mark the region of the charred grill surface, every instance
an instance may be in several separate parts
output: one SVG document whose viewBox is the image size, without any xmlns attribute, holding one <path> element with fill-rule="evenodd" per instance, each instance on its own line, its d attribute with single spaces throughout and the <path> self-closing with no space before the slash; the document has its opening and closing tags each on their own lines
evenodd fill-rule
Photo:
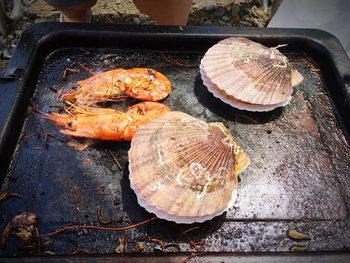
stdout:
<svg viewBox="0 0 350 263">
<path fill-rule="evenodd" d="M 157 219 L 137 228 L 124 231 L 78 230 L 68 231 L 49 238 L 42 238 L 42 242 L 50 239 L 56 242 L 48 249 L 58 255 L 67 255 L 80 250 L 94 254 L 114 253 L 122 236 L 127 238 L 125 249 L 126 253 L 135 254 L 142 251 L 135 247 L 143 243 L 142 252 L 159 252 L 164 242 L 166 252 L 189 252 L 195 250 L 189 241 L 206 241 L 201 250 L 208 252 L 287 252 L 294 246 L 305 246 L 308 251 L 337 251 L 347 249 L 350 244 L 349 210 L 350 206 L 350 151 L 346 136 L 337 117 L 337 107 L 330 98 L 324 72 L 307 55 L 300 52 L 283 52 L 304 77 L 304 81 L 294 89 L 293 98 L 288 106 L 265 113 L 254 113 L 236 110 L 217 99 L 204 86 L 199 74 L 199 64 L 204 52 L 186 51 L 115 49 L 66 48 L 56 50 L 46 57 L 37 82 L 33 84 L 34 94 L 31 103 L 42 112 L 60 111 L 62 104 L 57 98 L 58 93 L 72 90 L 76 81 L 91 76 L 78 62 L 95 72 L 117 68 L 147 67 L 160 71 L 171 80 L 173 91 L 163 102 L 173 110 L 181 111 L 208 122 L 222 122 L 251 158 L 251 165 L 240 176 L 236 206 L 222 215 L 202 224 L 180 225 Z M 135 195 L 129 186 L 127 153 L 131 144 L 124 142 L 99 142 L 81 153 L 69 146 L 66 139 L 52 123 L 29 112 L 26 117 L 11 164 L 4 177 L 1 191 L 17 193 L 21 197 L 6 200 L 0 204 L 0 230 L 5 230 L 7 223 L 17 214 L 25 211 L 35 213 L 39 219 L 38 228 L 41 235 L 67 225 L 105 225 L 110 219 L 114 222 L 108 226 L 121 226 L 140 222 L 153 216 L 138 205 Z M 6 247 L 0 250 L 0 256 L 26 255 L 16 238 L 10 238 Z M 289 229 L 296 229 L 309 235 L 312 239 L 297 242 L 286 235 Z M 137 102 L 131 98 L 112 103 L 100 104 L 122 110 Z M 118 161 L 122 170 L 111 156 L 110 151 Z M 190 228 L 189 234 L 180 234 Z M 176 247 L 166 246 L 176 243 Z"/>
</svg>

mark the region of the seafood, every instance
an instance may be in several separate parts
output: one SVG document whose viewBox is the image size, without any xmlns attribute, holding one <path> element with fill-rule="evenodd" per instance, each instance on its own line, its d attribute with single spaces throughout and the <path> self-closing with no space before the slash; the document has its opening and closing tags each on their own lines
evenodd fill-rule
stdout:
<svg viewBox="0 0 350 263">
<path fill-rule="evenodd" d="M 164 219 L 181 223 L 203 222 L 221 214 L 233 204 L 236 198 L 238 181 L 236 176 L 246 168 L 250 161 L 248 155 L 238 146 L 229 132 L 222 123 L 207 123 L 184 113 L 173 111 L 164 114 L 142 126 L 134 135 L 128 155 L 131 187 L 136 193 L 139 204 L 149 211 Z"/>
<path fill-rule="evenodd" d="M 100 102 L 115 100 L 125 95 L 139 100 L 148 101 L 158 101 L 163 99 L 168 96 L 171 91 L 171 84 L 169 79 L 161 73 L 149 68 L 135 68 L 126 70 L 120 68 L 97 74 L 87 79 L 78 81 L 78 88 L 61 96 L 64 101 L 77 102 L 75 103 L 89 105 Z"/>
<path fill-rule="evenodd" d="M 278 49 L 280 46 L 269 48 L 242 37 L 231 37 L 221 41 L 209 49 L 204 56 L 201 62 L 200 69 L 202 79 L 204 84 L 213 95 L 234 107 L 245 110 L 256 111 L 268 111 L 288 104 L 290 100 L 293 91 L 292 87 L 298 85 L 302 82 L 303 78 L 299 72 L 294 68 L 283 54 Z"/>
<path fill-rule="evenodd" d="M 58 126 L 64 128 L 60 130 L 60 132 L 67 135 L 94 139 L 120 141 L 123 140 L 130 141 L 138 128 L 142 125 L 164 113 L 170 111 L 168 107 L 160 103 L 154 102 L 143 102 L 134 105 L 129 108 L 127 112 L 123 112 L 112 109 L 104 108 L 94 108 L 86 106 L 79 106 L 72 104 L 70 109 L 68 109 L 68 114 L 62 114 L 56 113 L 44 114 L 44 117 L 51 120 Z"/>
</svg>

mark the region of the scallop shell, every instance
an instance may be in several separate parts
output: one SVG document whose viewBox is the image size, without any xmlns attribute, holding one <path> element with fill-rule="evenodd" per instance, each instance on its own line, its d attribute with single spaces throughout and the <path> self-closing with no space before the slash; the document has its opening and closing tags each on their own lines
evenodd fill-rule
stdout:
<svg viewBox="0 0 350 263">
<path fill-rule="evenodd" d="M 187 223 L 202 222 L 221 214 L 233 204 L 236 198 L 237 190 L 237 174 L 243 171 L 250 162 L 249 158 L 235 142 L 229 132 L 222 123 L 207 123 L 181 112 L 168 112 L 143 126 L 134 135 L 129 152 L 129 167 L 131 188 L 135 191 L 139 204 L 149 211 L 161 218 L 179 223 Z"/>
<path fill-rule="evenodd" d="M 291 97 L 286 101 L 278 104 L 264 105 L 247 103 L 239 100 L 232 96 L 228 95 L 221 90 L 215 85 L 213 84 L 202 69 L 200 69 L 201 77 L 203 81 L 203 83 L 212 94 L 217 98 L 228 104 L 233 107 L 243 110 L 261 112 L 266 111 L 270 111 L 278 107 L 284 106 L 288 104 L 291 98 Z"/>
<path fill-rule="evenodd" d="M 269 48 L 242 37 L 232 37 L 221 41 L 209 49 L 204 56 L 201 62 L 201 75 L 204 83 L 214 95 L 220 98 L 223 97 L 232 102 L 234 106 L 243 109 L 258 111 L 264 111 L 285 105 L 290 101 L 293 90 L 291 86 L 299 84 L 302 80 L 301 74 L 297 72 L 284 55 L 279 52 L 277 48 Z"/>
</svg>

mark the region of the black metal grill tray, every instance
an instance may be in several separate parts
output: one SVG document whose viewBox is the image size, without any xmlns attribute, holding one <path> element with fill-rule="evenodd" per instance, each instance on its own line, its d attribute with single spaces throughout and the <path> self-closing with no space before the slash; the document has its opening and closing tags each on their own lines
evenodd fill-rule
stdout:
<svg viewBox="0 0 350 263">
<path fill-rule="evenodd" d="M 174 110 L 179 110 L 209 122 L 222 121 L 251 158 L 251 165 L 240 177 L 236 206 L 223 215 L 204 223 L 187 226 L 158 220 L 138 228 L 122 232 L 100 231 L 77 231 L 52 237 L 56 241 L 51 250 L 61 257 L 51 258 L 58 261 L 111 260 L 120 235 L 128 236 L 127 254 L 117 259 L 134 261 L 146 257 L 160 262 L 170 255 L 175 262 L 194 251 L 185 237 L 177 238 L 182 230 L 195 226 L 200 227 L 189 234 L 193 240 L 205 240 L 203 260 L 210 261 L 259 259 L 269 261 L 293 256 L 300 260 L 346 260 L 350 241 L 349 209 L 350 205 L 350 151 L 347 131 L 350 127 L 349 59 L 337 40 L 331 35 L 320 30 L 199 27 L 143 27 L 100 25 L 74 25 L 43 23 L 34 26 L 23 33 L 12 59 L 6 70 L 8 79 L 2 79 L 0 85 L 0 147 L 2 191 L 19 193 L 21 197 L 0 203 L 0 230 L 4 229 L 11 218 L 17 213 L 32 211 L 40 217 L 39 230 L 43 234 L 65 225 L 82 224 L 98 224 L 96 209 L 100 208 L 119 226 L 141 221 L 152 216 L 137 204 L 136 198 L 129 185 L 127 152 L 131 144 L 124 142 L 101 142 L 80 153 L 67 145 L 66 139 L 52 124 L 27 110 L 32 104 L 43 112 L 55 111 L 59 102 L 55 90 L 67 91 L 73 87 L 76 81 L 91 76 L 76 63 L 72 66 L 81 71 L 62 77 L 64 70 L 75 62 L 79 62 L 95 72 L 117 68 L 148 67 L 156 69 L 168 76 L 172 82 L 173 92 L 162 102 Z M 280 49 L 305 78 L 301 85 L 295 88 L 292 100 L 288 106 L 265 113 L 252 113 L 234 109 L 212 96 L 201 82 L 198 66 L 203 55 L 212 45 L 229 36 L 244 36 L 268 46 L 289 45 Z M 170 243 L 177 240 L 181 253 L 168 252 L 159 256 L 154 243 L 146 242 L 144 251 L 139 253 L 132 252 L 132 248 L 144 234 Z M 12 256 L 26 256 L 15 239 L 10 239 L 7 246 L 0 250 L 1 258 L 7 261 L 18 261 Z M 295 241 L 286 236 L 287 229 L 295 229 L 312 235 L 311 241 Z M 86 249 L 94 253 L 89 258 L 73 257 L 68 254 L 75 249 Z M 127 100 L 103 105 L 123 110 L 137 101 Z M 305 246 L 308 251 L 298 254 L 289 252 L 292 246 Z M 107 151 L 112 151 L 122 165 L 124 171 L 120 171 Z M 28 262 L 46 259 L 23 257 Z"/>
</svg>

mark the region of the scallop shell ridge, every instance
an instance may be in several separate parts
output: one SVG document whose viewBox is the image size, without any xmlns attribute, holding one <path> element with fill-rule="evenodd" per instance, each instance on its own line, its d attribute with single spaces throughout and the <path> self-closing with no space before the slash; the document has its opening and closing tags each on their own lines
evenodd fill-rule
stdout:
<svg viewBox="0 0 350 263">
<path fill-rule="evenodd" d="M 285 56 L 278 51 L 277 48 L 269 48 L 245 38 L 237 37 L 232 37 L 221 41 L 208 50 L 202 60 L 201 67 L 203 71 L 213 84 L 230 96 L 232 96 L 238 100 L 247 103 L 265 105 L 271 105 L 282 104 L 290 99 L 292 93 L 291 72 L 292 67 Z"/>
<path fill-rule="evenodd" d="M 286 101 L 276 104 L 266 105 L 256 104 L 246 103 L 235 98 L 234 97 L 227 94 L 222 90 L 212 83 L 200 66 L 201 79 L 202 78 L 203 83 L 207 88 L 209 92 L 210 92 L 217 98 L 229 105 L 238 109 L 243 110 L 259 112 L 263 112 L 270 111 L 276 108 L 284 106 L 288 104 L 291 98 L 291 95 Z"/>
<path fill-rule="evenodd" d="M 235 201 L 237 186 L 237 176 L 235 170 L 235 151 L 239 148 L 223 125 L 205 123 L 181 112 L 169 112 L 152 121 L 139 129 L 132 140 L 129 156 L 130 183 L 137 196 L 139 204 L 151 212 L 155 213 L 158 217 L 179 223 L 185 223 L 202 222 L 222 213 Z"/>
</svg>

